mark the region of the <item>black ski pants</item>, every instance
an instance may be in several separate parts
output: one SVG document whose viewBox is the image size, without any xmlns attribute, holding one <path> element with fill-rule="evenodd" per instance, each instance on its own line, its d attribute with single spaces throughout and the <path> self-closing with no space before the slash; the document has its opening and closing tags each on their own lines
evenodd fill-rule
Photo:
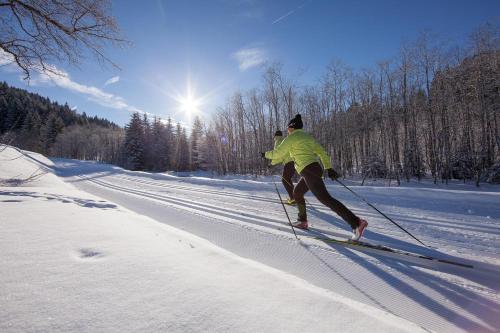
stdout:
<svg viewBox="0 0 500 333">
<path fill-rule="evenodd" d="M 308 165 L 300 172 L 301 177 L 294 189 L 293 195 L 299 209 L 298 218 L 299 221 L 307 221 L 306 207 L 304 195 L 309 189 L 319 201 L 336 213 L 354 229 L 359 225 L 358 219 L 353 212 L 340 202 L 332 197 L 327 190 L 322 178 L 323 170 L 319 163 L 315 162 Z"/>
<path fill-rule="evenodd" d="M 293 174 L 294 176 L 295 172 L 294 162 L 292 161 L 285 164 L 283 169 L 282 178 L 282 183 L 286 190 L 288 194 L 290 199 L 294 198 L 293 194 L 294 186 L 292 180 Z"/>
</svg>

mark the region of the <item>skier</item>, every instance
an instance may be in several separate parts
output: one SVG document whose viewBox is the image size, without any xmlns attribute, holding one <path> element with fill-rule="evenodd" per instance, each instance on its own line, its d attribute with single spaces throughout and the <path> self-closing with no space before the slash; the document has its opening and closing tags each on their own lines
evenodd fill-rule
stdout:
<svg viewBox="0 0 500 333">
<path fill-rule="evenodd" d="M 283 158 L 290 155 L 301 178 L 294 188 L 293 195 L 298 207 L 298 217 L 294 227 L 306 230 L 308 229 L 308 225 L 304 195 L 309 189 L 321 203 L 328 207 L 339 215 L 345 221 L 351 226 L 353 233 L 350 240 L 359 240 L 368 225 L 367 221 L 358 217 L 342 203 L 332 197 L 328 192 L 322 178 L 323 170 L 321 166 L 318 162 L 318 156 L 326 170 L 329 177 L 333 180 L 337 179 L 339 175 L 332 167 L 329 157 L 321 145 L 315 141 L 313 137 L 302 130 L 303 126 L 301 115 L 297 114 L 288 124 L 288 131 L 289 135 L 274 150 L 263 153 L 263 157 L 273 160 Z"/>
<path fill-rule="evenodd" d="M 293 195 L 293 191 L 294 187 L 293 183 L 292 178 L 295 173 L 294 163 L 292 159 L 288 153 L 284 157 L 280 158 L 273 158 L 270 165 L 283 164 L 282 183 L 286 190 L 290 198 L 284 202 L 289 205 L 295 205 L 295 201 Z M 274 150 L 278 147 L 284 139 L 283 136 L 282 131 L 276 130 L 274 137 Z"/>
</svg>

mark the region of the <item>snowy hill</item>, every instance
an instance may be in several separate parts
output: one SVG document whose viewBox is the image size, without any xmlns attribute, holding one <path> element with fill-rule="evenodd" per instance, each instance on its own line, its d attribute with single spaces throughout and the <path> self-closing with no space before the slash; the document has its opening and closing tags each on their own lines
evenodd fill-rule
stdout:
<svg viewBox="0 0 500 333">
<path fill-rule="evenodd" d="M 300 241 L 294 240 L 270 179 L 216 179 L 132 172 L 108 165 L 71 160 L 50 160 L 41 155 L 9 148 L 0 150 L 0 258 L 0 332 L 43 331 L 141 331 L 198 332 L 215 331 L 246 332 L 333 332 L 399 332 L 404 331 L 473 332 L 496 332 L 500 326 L 499 276 L 500 272 L 500 191 L 493 187 L 483 191 L 470 187 L 443 187 L 421 186 L 390 188 L 375 186 L 354 188 L 433 248 L 420 246 L 339 186 L 329 185 L 330 192 L 371 222 L 365 241 L 466 265 L 461 266 L 379 251 L 327 243 L 313 237 L 347 237 L 349 232 L 345 224 L 309 195 L 311 221 L 315 232 L 299 232 Z M 295 208 L 288 208 L 290 215 L 295 216 Z"/>
</svg>

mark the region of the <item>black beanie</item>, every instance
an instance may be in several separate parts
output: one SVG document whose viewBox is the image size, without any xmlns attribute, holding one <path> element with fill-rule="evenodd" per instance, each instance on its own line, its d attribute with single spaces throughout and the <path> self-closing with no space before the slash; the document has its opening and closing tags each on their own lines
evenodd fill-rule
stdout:
<svg viewBox="0 0 500 333">
<path fill-rule="evenodd" d="M 303 124 L 302 121 L 301 116 L 302 115 L 298 114 L 288 123 L 288 128 L 301 129 L 303 128 Z"/>
<path fill-rule="evenodd" d="M 277 130 L 274 135 L 275 136 L 283 136 L 283 135 L 282 131 L 278 130 Z"/>
</svg>

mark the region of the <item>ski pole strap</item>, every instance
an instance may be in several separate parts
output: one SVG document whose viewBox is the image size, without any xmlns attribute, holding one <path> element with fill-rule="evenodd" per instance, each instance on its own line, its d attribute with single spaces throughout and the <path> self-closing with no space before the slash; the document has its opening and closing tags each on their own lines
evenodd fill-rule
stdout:
<svg viewBox="0 0 500 333">
<path fill-rule="evenodd" d="M 427 247 L 424 243 L 414 236 L 408 231 L 401 226 L 390 218 L 361 196 L 355 192 L 338 179 L 335 180 L 356 196 L 362 200 L 371 207 L 384 217 L 402 230 L 409 235 L 414 239 L 424 246 Z"/>
</svg>

